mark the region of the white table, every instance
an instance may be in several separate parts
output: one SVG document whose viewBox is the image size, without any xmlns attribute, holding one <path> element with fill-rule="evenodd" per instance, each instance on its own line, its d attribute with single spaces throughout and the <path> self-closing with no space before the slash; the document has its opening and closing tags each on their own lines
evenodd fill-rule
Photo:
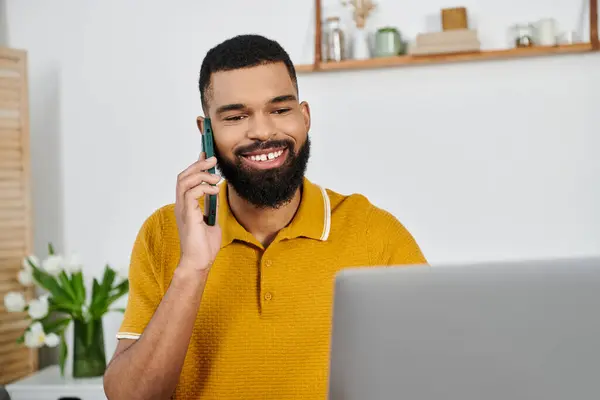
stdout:
<svg viewBox="0 0 600 400">
<path fill-rule="evenodd" d="M 51 366 L 41 370 L 30 376 L 6 386 L 6 389 L 11 397 L 11 400 L 59 400 L 62 398 L 76 398 L 82 400 L 105 400 L 107 399 L 104 393 L 102 377 L 90 378 L 74 378 L 66 376 L 62 379 L 58 366 Z"/>
</svg>

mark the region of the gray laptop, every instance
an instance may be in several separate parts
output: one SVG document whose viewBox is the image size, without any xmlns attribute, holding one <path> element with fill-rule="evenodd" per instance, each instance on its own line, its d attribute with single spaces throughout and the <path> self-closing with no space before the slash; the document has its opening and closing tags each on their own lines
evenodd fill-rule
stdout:
<svg viewBox="0 0 600 400">
<path fill-rule="evenodd" d="M 391 399 L 422 400 L 577 400 L 600 399 L 600 259 L 591 259 L 537 261 L 437 267 L 396 267 L 349 269 L 338 274 L 335 286 L 330 368 L 329 400 L 368 400 Z"/>
</svg>

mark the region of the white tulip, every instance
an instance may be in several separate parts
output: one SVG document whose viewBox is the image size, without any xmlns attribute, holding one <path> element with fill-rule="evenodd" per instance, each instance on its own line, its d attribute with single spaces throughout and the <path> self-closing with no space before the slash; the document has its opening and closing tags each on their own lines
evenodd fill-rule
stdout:
<svg viewBox="0 0 600 400">
<path fill-rule="evenodd" d="M 82 270 L 82 263 L 78 254 L 73 254 L 66 260 L 65 265 L 65 271 L 69 273 L 74 274 Z"/>
<path fill-rule="evenodd" d="M 4 305 L 8 312 L 23 312 L 26 306 L 26 302 L 25 298 L 23 294 L 19 292 L 8 292 L 4 297 Z"/>
<path fill-rule="evenodd" d="M 37 256 L 33 255 L 28 255 L 30 256 L 26 257 L 22 260 L 22 265 L 24 270 L 32 272 L 32 269 L 31 265 L 32 263 L 35 267 L 39 268 L 40 264 L 40 261 Z"/>
<path fill-rule="evenodd" d="M 33 283 L 33 276 L 31 270 L 26 270 L 24 269 L 19 271 L 17 278 L 20 284 L 24 286 L 31 286 Z"/>
<path fill-rule="evenodd" d="M 44 296 L 39 297 L 41 298 L 31 300 L 29 303 L 29 307 L 28 311 L 29 315 L 32 319 L 41 319 L 47 316 L 49 310 L 48 297 Z"/>
<path fill-rule="evenodd" d="M 45 342 L 46 346 L 51 347 L 56 347 L 59 343 L 60 339 L 58 335 L 54 333 L 50 333 L 45 336 Z"/>
<path fill-rule="evenodd" d="M 40 322 L 36 322 L 31 325 L 28 331 L 25 332 L 24 339 L 25 346 L 29 348 L 38 348 L 42 347 L 45 343 L 46 337 L 42 324 Z"/>
<path fill-rule="evenodd" d="M 55 277 L 59 275 L 63 268 L 64 261 L 62 256 L 58 255 L 50 255 L 43 261 L 42 266 L 45 272 Z"/>
</svg>

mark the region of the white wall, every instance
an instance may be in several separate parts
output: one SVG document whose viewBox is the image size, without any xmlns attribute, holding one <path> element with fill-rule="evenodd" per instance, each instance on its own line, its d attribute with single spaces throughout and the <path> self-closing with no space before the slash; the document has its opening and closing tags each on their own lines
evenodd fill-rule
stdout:
<svg viewBox="0 0 600 400">
<path fill-rule="evenodd" d="M 362 192 L 377 204 L 392 211 L 412 231 L 432 264 L 465 261 L 600 254 L 600 176 L 598 110 L 600 95 L 600 55 L 594 54 L 548 58 L 306 75 L 300 76 L 301 97 L 312 105 L 314 154 L 309 166 L 309 178 L 343 193 Z M 313 1 L 278 0 L 201 2 L 127 1 L 7 0 L 8 44 L 29 50 L 36 249 L 41 252 L 50 239 L 67 251 L 79 251 L 87 262 L 87 273 L 99 275 L 105 262 L 126 266 L 134 236 L 143 220 L 156 208 L 172 200 L 176 174 L 194 160 L 201 147 L 194 119 L 201 112 L 196 80 L 204 53 L 216 43 L 237 33 L 258 32 L 279 40 L 297 63 L 311 62 Z M 562 26 L 575 30 L 580 11 L 573 1 L 464 0 L 486 49 L 505 46 L 508 25 L 549 16 L 557 18 Z M 432 26 L 439 8 L 456 5 L 445 1 L 380 0 L 380 8 L 369 25 L 395 24 L 408 36 Z M 107 319 L 107 352 L 112 353 L 120 316 Z"/>
</svg>

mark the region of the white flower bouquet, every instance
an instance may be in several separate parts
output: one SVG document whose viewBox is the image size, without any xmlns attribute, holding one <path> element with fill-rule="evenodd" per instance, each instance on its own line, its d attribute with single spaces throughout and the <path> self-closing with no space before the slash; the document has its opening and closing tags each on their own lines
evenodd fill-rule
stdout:
<svg viewBox="0 0 600 400">
<path fill-rule="evenodd" d="M 106 368 L 106 361 L 102 328 L 102 316 L 111 311 L 123 312 L 125 310 L 110 306 L 129 291 L 129 282 L 125 276 L 117 280 L 117 272 L 106 264 L 102 280 L 93 279 L 91 295 L 87 297 L 81 263 L 76 254 L 68 257 L 55 253 L 52 244 L 48 244 L 49 255 L 41 263 L 35 255 L 27 257 L 23 260 L 22 267 L 17 276 L 18 282 L 26 288 L 36 286 L 46 293 L 27 302 L 23 292 L 8 292 L 4 298 L 4 305 L 8 312 L 27 312 L 31 322 L 18 342 L 30 348 L 39 348 L 43 346 L 54 347 L 60 345 L 59 362 L 61 372 L 64 376 L 64 366 L 68 352 L 65 337 L 65 330 L 72 320 L 75 324 L 73 377 L 101 376 Z"/>
</svg>

